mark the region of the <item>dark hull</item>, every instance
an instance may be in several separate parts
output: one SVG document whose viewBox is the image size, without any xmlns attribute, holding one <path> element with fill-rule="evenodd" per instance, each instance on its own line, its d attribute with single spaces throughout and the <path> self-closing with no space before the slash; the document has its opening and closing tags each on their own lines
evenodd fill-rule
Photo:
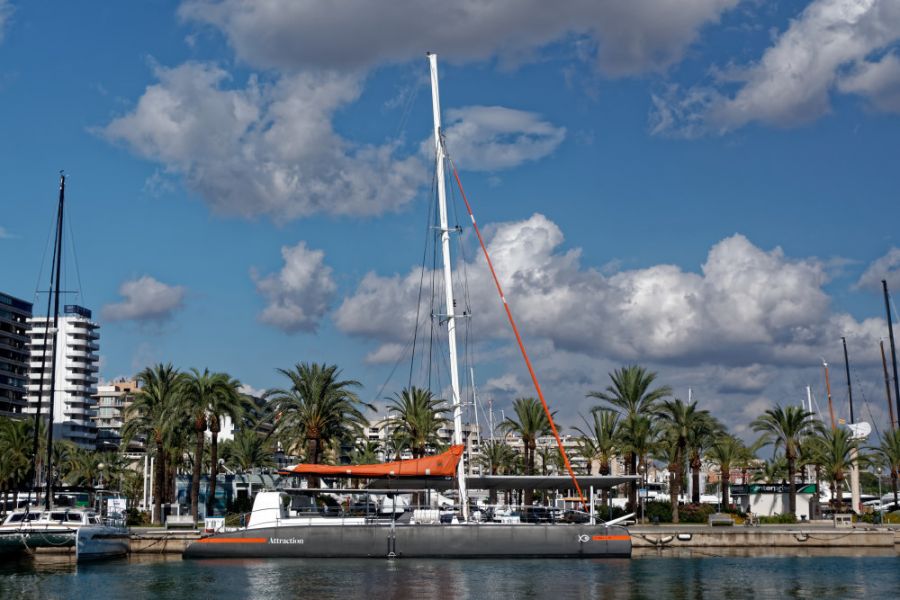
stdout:
<svg viewBox="0 0 900 600">
<path fill-rule="evenodd" d="M 302 558 L 325 557 L 337 558 L 432 557 L 475 558 L 480 557 L 530 558 L 568 557 L 575 558 L 631 557 L 631 540 L 627 529 L 618 526 L 511 524 L 453 525 L 418 525 L 385 525 L 288 526 L 243 530 L 213 535 L 191 543 L 184 552 L 184 558 Z"/>
</svg>

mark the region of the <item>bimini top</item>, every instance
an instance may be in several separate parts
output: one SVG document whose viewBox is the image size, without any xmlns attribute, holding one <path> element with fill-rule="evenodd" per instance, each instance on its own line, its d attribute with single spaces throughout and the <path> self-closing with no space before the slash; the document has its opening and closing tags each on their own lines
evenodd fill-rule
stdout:
<svg viewBox="0 0 900 600">
<path fill-rule="evenodd" d="M 464 449 L 464 445 L 453 445 L 448 450 L 441 454 L 414 459 L 375 464 L 361 465 L 335 465 L 301 464 L 279 471 L 280 475 L 309 475 L 330 477 L 373 478 L 410 478 L 451 477 L 455 476 L 457 467 Z"/>
</svg>

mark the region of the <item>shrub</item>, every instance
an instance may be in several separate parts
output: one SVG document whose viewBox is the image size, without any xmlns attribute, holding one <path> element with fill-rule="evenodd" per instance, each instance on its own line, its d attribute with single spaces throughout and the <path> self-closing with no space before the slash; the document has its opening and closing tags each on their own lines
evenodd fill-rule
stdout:
<svg viewBox="0 0 900 600">
<path fill-rule="evenodd" d="M 679 517 L 681 523 L 697 523 L 704 524 L 708 523 L 709 516 L 716 512 L 716 506 L 705 504 L 687 504 L 679 508 Z"/>
<path fill-rule="evenodd" d="M 768 516 L 759 516 L 759 524 L 791 524 L 797 522 L 796 516 L 792 513 L 783 513 L 778 515 Z"/>
<path fill-rule="evenodd" d="M 150 516 L 148 512 L 138 510 L 137 508 L 128 508 L 126 511 L 126 526 L 130 527 L 139 526 L 145 526 L 150 525 Z"/>
<path fill-rule="evenodd" d="M 672 510 L 671 503 L 667 501 L 651 501 L 644 504 L 644 515 L 647 520 L 652 523 L 661 522 L 659 523 L 672 522 Z"/>
</svg>

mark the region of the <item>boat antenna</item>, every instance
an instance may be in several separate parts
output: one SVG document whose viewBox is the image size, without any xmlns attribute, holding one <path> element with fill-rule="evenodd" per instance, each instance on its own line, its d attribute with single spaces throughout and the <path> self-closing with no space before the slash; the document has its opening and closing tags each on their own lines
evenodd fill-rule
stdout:
<svg viewBox="0 0 900 600">
<path fill-rule="evenodd" d="M 462 428 L 461 400 L 458 374 L 456 338 L 456 306 L 453 294 L 449 237 L 451 231 L 448 226 L 444 166 L 446 158 L 441 127 L 441 116 L 438 77 L 437 54 L 427 53 L 430 66 L 432 97 L 435 153 L 435 178 L 438 196 L 442 255 L 446 309 L 446 318 L 449 348 L 450 372 L 452 398 L 451 403 L 454 426 L 453 440 L 456 445 L 464 444 Z M 457 466 L 457 476 L 461 508 L 463 520 L 467 521 L 469 514 L 466 479 L 465 451 Z"/>
</svg>

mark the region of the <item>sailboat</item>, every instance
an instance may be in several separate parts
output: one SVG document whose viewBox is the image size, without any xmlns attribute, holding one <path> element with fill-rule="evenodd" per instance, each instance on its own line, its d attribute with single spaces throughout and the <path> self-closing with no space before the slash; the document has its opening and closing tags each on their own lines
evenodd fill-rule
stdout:
<svg viewBox="0 0 900 600">
<path fill-rule="evenodd" d="M 470 514 L 467 489 L 577 489 L 580 497 L 583 485 L 600 490 L 635 480 L 631 476 L 574 476 L 507 304 L 492 266 L 491 271 L 535 386 L 542 401 L 571 477 L 520 476 L 466 476 L 455 329 L 456 319 L 452 284 L 444 168 L 447 157 L 443 139 L 438 84 L 437 55 L 429 53 L 434 126 L 435 172 L 439 209 L 446 315 L 442 315 L 448 334 L 453 419 L 453 445 L 443 454 L 374 465 L 337 466 L 302 464 L 281 471 L 285 475 L 303 475 L 326 479 L 349 478 L 370 480 L 366 493 L 382 495 L 388 503 L 399 494 L 425 490 L 456 490 L 461 515 L 448 523 L 426 508 L 397 519 L 393 509 L 387 519 L 383 515 L 343 516 L 319 512 L 309 498 L 318 493 L 346 493 L 352 490 L 324 488 L 258 492 L 251 512 L 240 528 L 215 533 L 191 543 L 182 554 L 186 558 L 310 557 L 465 557 L 631 557 L 630 532 L 615 523 L 597 523 L 592 513 L 585 523 L 553 522 L 549 509 L 538 522 L 522 522 L 518 519 L 482 520 Z M 484 249 L 483 240 L 469 208 L 470 217 Z"/>
<path fill-rule="evenodd" d="M 65 175 L 60 173 L 60 181 L 53 263 L 47 309 L 48 317 L 43 326 L 43 355 L 38 387 L 38 404 L 35 412 L 34 457 L 38 456 L 38 422 L 40 418 L 47 358 L 47 349 L 51 348 L 48 419 L 47 425 L 46 484 L 43 509 L 30 506 L 11 512 L 0 525 L 0 554 L 18 554 L 30 552 L 38 548 L 75 549 L 76 561 L 82 561 L 123 556 L 130 551 L 130 535 L 125 527 L 105 522 L 94 510 L 75 507 L 54 507 L 52 479 L 53 407 L 56 390 L 56 368 L 58 341 L 61 259 L 63 248 L 63 220 L 65 201 Z M 37 487 L 37 465 L 33 469 L 33 487 Z M 51 327 L 51 302 L 53 307 Z"/>
</svg>

